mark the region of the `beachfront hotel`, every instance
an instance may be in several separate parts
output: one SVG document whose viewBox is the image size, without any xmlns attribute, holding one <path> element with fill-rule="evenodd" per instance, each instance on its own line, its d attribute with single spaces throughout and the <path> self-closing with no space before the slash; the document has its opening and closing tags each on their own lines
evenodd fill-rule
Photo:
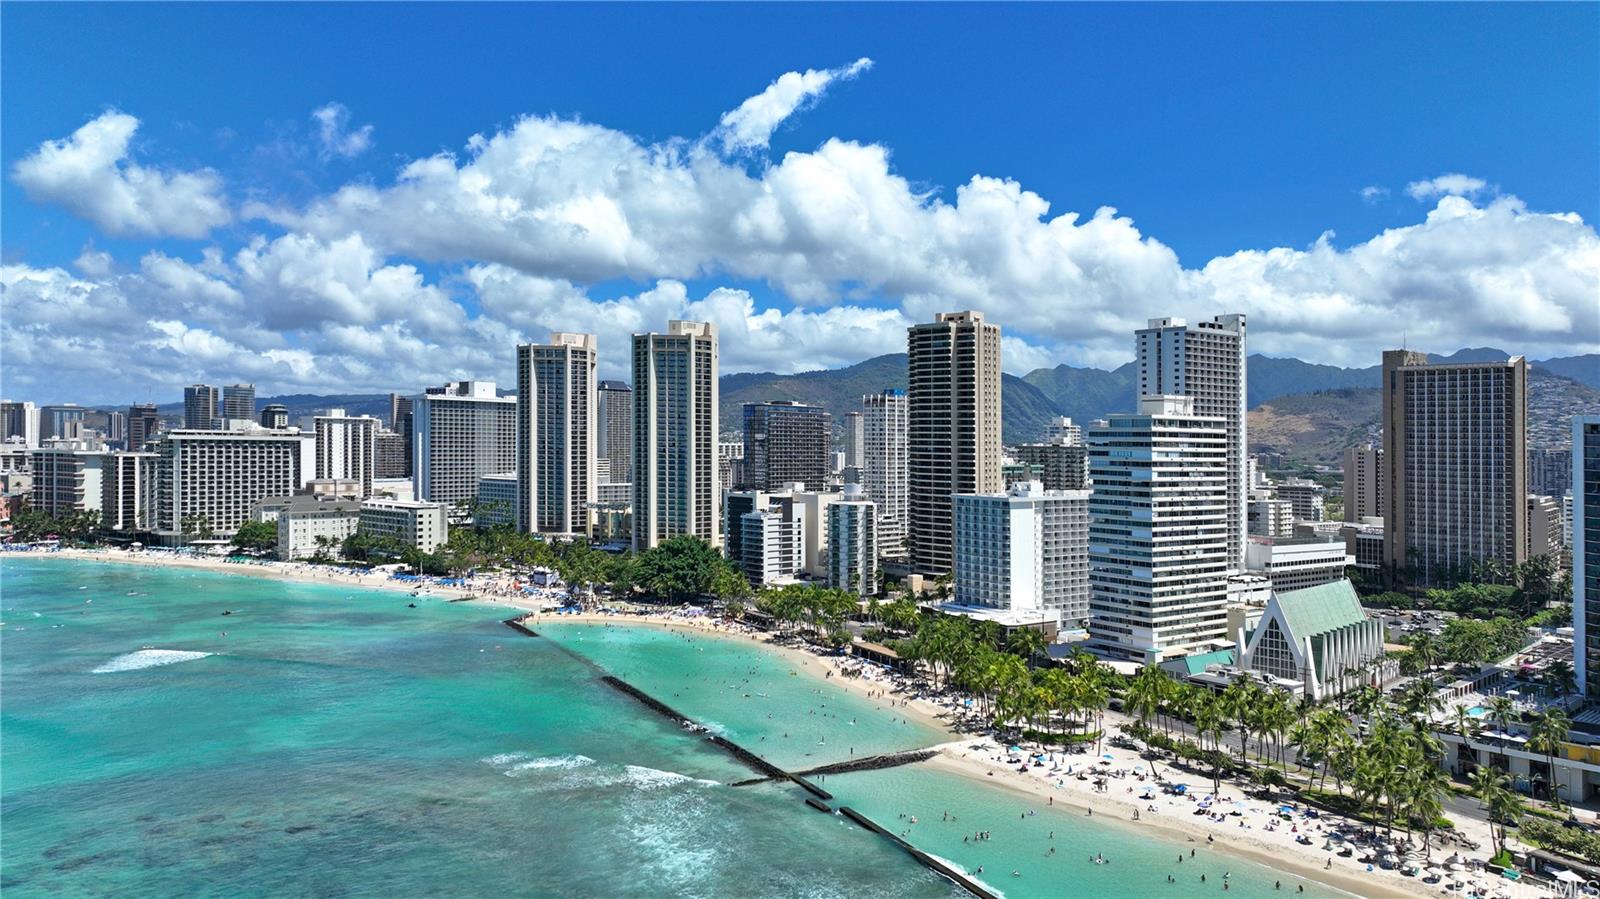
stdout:
<svg viewBox="0 0 1600 899">
<path fill-rule="evenodd" d="M 1219 417 L 1226 423 L 1227 441 L 1228 558 L 1234 571 L 1243 570 L 1247 529 L 1246 506 L 1249 483 L 1245 462 L 1247 455 L 1247 401 L 1246 320 L 1243 314 L 1228 314 L 1189 324 L 1182 318 L 1150 319 L 1147 327 L 1136 332 L 1138 378 L 1136 398 L 1155 394 L 1193 397 L 1195 415 Z"/>
<path fill-rule="evenodd" d="M 301 431 L 251 430 L 198 430 L 180 429 L 164 433 L 156 444 L 156 500 L 151 528 L 160 542 L 181 545 L 200 532 L 209 531 L 216 539 L 227 538 L 251 518 L 256 505 L 263 499 L 294 495 L 314 477 L 315 435 Z"/>
<path fill-rule="evenodd" d="M 516 398 L 498 396 L 494 381 L 460 381 L 433 388 L 412 399 L 413 444 L 413 494 L 418 500 L 454 504 L 474 498 L 480 476 L 516 469 Z"/>
<path fill-rule="evenodd" d="M 1385 561 L 1391 576 L 1421 586 L 1463 578 L 1472 562 L 1496 561 L 1511 567 L 1527 559 L 1526 447 L 1527 363 L 1521 355 L 1502 362 L 1434 364 L 1420 351 L 1394 350 L 1384 352 L 1382 366 Z"/>
<path fill-rule="evenodd" d="M 361 535 L 393 539 L 406 546 L 413 547 L 428 554 L 448 540 L 448 516 L 446 507 L 442 504 L 430 502 L 376 499 L 361 502 L 357 530 Z"/>
<path fill-rule="evenodd" d="M 666 333 L 633 334 L 634 436 L 633 463 L 633 549 L 643 552 L 674 536 L 697 536 L 714 546 L 722 546 L 719 511 L 722 483 L 719 476 L 719 372 L 717 330 L 713 323 L 671 320 Z"/>
<path fill-rule="evenodd" d="M 517 347 L 517 494 L 515 506 L 516 527 L 522 532 L 558 535 L 588 534 L 589 504 L 596 500 L 596 395 L 597 337 L 592 334 L 553 332 L 547 344 Z"/>
<path fill-rule="evenodd" d="M 923 574 L 943 574 L 952 571 L 952 494 L 991 493 L 1004 489 L 1001 476 L 1001 327 L 986 322 L 981 311 L 938 313 L 934 322 L 914 325 L 908 329 L 908 544 L 911 567 Z"/>
<path fill-rule="evenodd" d="M 1005 613 L 1002 623 L 1030 623 L 1047 618 L 1056 629 L 1082 630 L 1089 619 L 1089 490 L 1049 490 L 1039 481 L 1015 483 L 1003 494 L 957 494 L 953 498 L 954 578 L 954 606 L 964 609 Z"/>
<path fill-rule="evenodd" d="M 1197 415 L 1193 397 L 1150 396 L 1141 398 L 1138 413 L 1113 415 L 1092 425 L 1088 439 L 1093 487 L 1089 503 L 1090 649 L 1106 657 L 1144 664 L 1204 648 L 1225 639 L 1228 577 L 1232 569 L 1229 551 L 1227 423 L 1223 417 Z"/>
<path fill-rule="evenodd" d="M 884 558 L 904 559 L 906 552 L 906 530 L 908 519 L 908 416 L 907 397 L 903 390 L 889 388 L 877 393 L 862 396 L 862 435 L 862 483 L 877 509 L 876 531 L 879 553 Z"/>
</svg>

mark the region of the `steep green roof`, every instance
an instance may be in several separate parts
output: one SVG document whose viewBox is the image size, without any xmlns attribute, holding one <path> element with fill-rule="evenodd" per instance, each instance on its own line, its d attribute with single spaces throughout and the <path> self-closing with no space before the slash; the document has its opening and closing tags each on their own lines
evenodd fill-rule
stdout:
<svg viewBox="0 0 1600 899">
<path fill-rule="evenodd" d="M 1234 652 L 1231 648 L 1204 653 L 1187 655 L 1182 660 L 1185 666 L 1187 675 L 1194 675 L 1204 672 L 1209 665 L 1233 665 L 1235 657 Z"/>
<path fill-rule="evenodd" d="M 1361 622 L 1366 618 L 1354 588 L 1346 578 L 1309 588 L 1278 593 L 1276 599 L 1291 633 L 1287 636 L 1294 640 L 1316 636 Z"/>
</svg>

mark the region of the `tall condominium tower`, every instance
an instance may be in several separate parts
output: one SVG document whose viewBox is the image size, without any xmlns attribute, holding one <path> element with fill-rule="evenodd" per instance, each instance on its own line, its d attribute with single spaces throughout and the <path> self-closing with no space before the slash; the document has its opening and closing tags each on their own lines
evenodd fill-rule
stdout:
<svg viewBox="0 0 1600 899">
<path fill-rule="evenodd" d="M 846 484 L 840 499 L 826 505 L 827 581 L 829 588 L 846 590 L 859 596 L 870 596 L 878 593 L 878 549 L 875 535 L 876 515 L 875 505 L 857 484 Z"/>
<path fill-rule="evenodd" d="M 1383 482 L 1383 451 L 1381 447 L 1367 444 L 1346 448 L 1343 460 L 1343 520 L 1347 522 L 1361 522 L 1365 517 L 1382 517 L 1385 497 Z"/>
<path fill-rule="evenodd" d="M 416 500 L 449 504 L 470 501 L 476 497 L 479 477 L 516 469 L 517 398 L 497 396 L 495 382 L 463 381 L 429 389 L 426 393 L 413 398 L 413 489 Z"/>
<path fill-rule="evenodd" d="M 1226 609 L 1230 571 L 1228 503 L 1228 422 L 1221 416 L 1197 416 L 1193 397 L 1158 396 L 1141 398 L 1138 414 L 1115 414 L 1091 427 L 1088 439 L 1091 480 L 1089 549 L 1091 594 L 1090 647 L 1108 657 L 1144 663 L 1186 653 L 1210 641 L 1227 639 Z"/>
<path fill-rule="evenodd" d="M 596 431 L 597 457 L 608 461 L 607 483 L 628 483 L 632 479 L 633 390 L 625 381 L 606 380 L 598 382 Z"/>
<path fill-rule="evenodd" d="M 908 508 L 908 541 L 911 564 L 922 573 L 945 573 L 952 570 L 952 495 L 960 493 L 992 493 L 1001 491 L 1001 338 L 999 325 L 986 323 L 981 312 L 938 313 L 934 322 L 915 325 L 908 329 Z"/>
<path fill-rule="evenodd" d="M 1235 571 L 1245 571 L 1244 555 L 1248 529 L 1246 508 L 1249 486 L 1245 462 L 1247 454 L 1246 321 L 1243 314 L 1229 314 L 1190 324 L 1179 318 L 1150 319 L 1147 327 L 1136 332 L 1138 371 L 1137 398 L 1149 395 L 1172 395 L 1193 397 L 1195 415 L 1222 417 L 1228 426 L 1228 561 Z"/>
<path fill-rule="evenodd" d="M 863 396 L 863 484 L 876 506 L 878 550 L 882 556 L 892 558 L 904 558 L 906 554 L 906 531 L 909 514 L 908 501 L 908 407 L 905 391 L 892 388 Z"/>
<path fill-rule="evenodd" d="M 343 409 L 331 409 L 324 415 L 315 416 L 313 422 L 316 444 L 315 466 L 316 478 L 359 481 L 361 485 L 360 497 L 372 496 L 372 482 L 376 474 L 376 436 L 379 420 L 371 416 L 348 417 Z"/>
<path fill-rule="evenodd" d="M 255 388 L 253 384 L 235 384 L 224 386 L 222 390 L 222 418 L 230 420 L 251 421 L 256 420 Z"/>
<path fill-rule="evenodd" d="M 831 415 L 820 407 L 791 401 L 758 402 L 743 405 L 744 479 L 743 488 L 760 490 L 778 490 L 785 484 L 804 483 L 811 491 L 824 488 L 831 466 Z"/>
<path fill-rule="evenodd" d="M 596 500 L 596 386 L 597 342 L 596 335 L 553 332 L 547 345 L 519 345 L 517 352 L 518 391 L 517 404 L 517 481 L 516 526 L 523 532 L 555 534 L 588 534 L 588 505 Z"/>
<path fill-rule="evenodd" d="M 216 387 L 197 384 L 184 388 L 184 428 L 192 430 L 205 430 L 215 428 L 220 402 L 220 393 Z"/>
<path fill-rule="evenodd" d="M 1600 416 L 1573 416 L 1572 423 L 1572 565 L 1575 671 L 1580 691 L 1589 698 L 1600 694 Z"/>
<path fill-rule="evenodd" d="M 389 430 L 401 437 L 406 448 L 404 457 L 402 477 L 410 477 L 413 473 L 413 462 L 414 424 L 413 401 L 411 397 L 390 393 L 390 404 Z"/>
<path fill-rule="evenodd" d="M 0 401 L 0 441 L 18 440 L 28 447 L 36 447 L 41 443 L 39 409 L 34 403 L 25 401 Z"/>
<path fill-rule="evenodd" d="M 864 468 L 865 442 L 865 427 L 862 413 L 855 411 L 845 412 L 843 419 L 844 439 L 844 469 L 860 469 Z"/>
<path fill-rule="evenodd" d="M 1473 562 L 1499 562 L 1509 566 L 1525 561 L 1527 540 L 1526 435 L 1527 363 L 1521 356 L 1494 363 L 1430 364 L 1425 352 L 1394 350 L 1383 353 L 1383 431 L 1385 562 L 1392 576 L 1422 586 L 1466 578 Z"/>
<path fill-rule="evenodd" d="M 1081 432 L 1078 442 L 1073 444 L 1070 437 L 1054 436 L 1044 443 L 1023 444 L 1014 448 L 1017 461 L 1032 466 L 1039 466 L 1041 473 L 1040 479 L 1046 490 L 1082 490 L 1088 487 L 1087 451 L 1081 440 Z"/>
<path fill-rule="evenodd" d="M 135 404 L 130 407 L 127 417 L 127 433 L 126 448 L 130 451 L 141 451 L 147 442 L 154 437 L 161 427 L 161 420 L 155 404 Z"/>
<path fill-rule="evenodd" d="M 633 549 L 651 549 L 663 540 L 680 535 L 692 535 L 720 547 L 719 507 L 721 488 L 718 469 L 718 336 L 714 324 L 688 321 L 670 321 L 666 334 L 642 333 L 633 335 L 634 430 L 633 435 Z"/>
</svg>

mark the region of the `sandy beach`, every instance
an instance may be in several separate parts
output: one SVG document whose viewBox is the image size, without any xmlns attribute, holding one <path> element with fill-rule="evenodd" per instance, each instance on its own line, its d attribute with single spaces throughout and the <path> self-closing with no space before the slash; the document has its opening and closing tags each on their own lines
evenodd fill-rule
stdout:
<svg viewBox="0 0 1600 899">
<path fill-rule="evenodd" d="M 760 642 L 823 685 L 892 706 L 896 711 L 951 736 L 938 756 L 926 763 L 1047 804 L 1061 804 L 1114 817 L 1125 825 L 1150 829 L 1174 841 L 1207 844 L 1287 873 L 1361 896 L 1393 897 L 1441 895 L 1444 884 L 1432 884 L 1358 861 L 1363 852 L 1346 859 L 1324 848 L 1326 831 L 1354 832 L 1356 828 L 1330 814 L 1312 820 L 1295 813 L 1290 821 L 1277 817 L 1277 805 L 1243 796 L 1238 788 L 1225 782 L 1215 808 L 1229 811 L 1218 820 L 1193 812 L 1212 787 L 1209 777 L 1156 763 L 1166 783 L 1187 785 L 1185 796 L 1168 795 L 1150 776 L 1150 763 L 1133 751 L 1102 744 L 1103 760 L 1092 753 L 1052 756 L 1050 766 L 1018 771 L 1020 759 L 990 737 L 965 735 L 954 730 L 954 702 L 904 696 L 895 676 L 848 656 L 826 656 L 775 640 L 769 633 L 696 615 L 666 614 L 548 614 L 549 599 L 525 595 L 509 581 L 483 577 L 468 587 L 428 585 L 424 588 L 435 599 L 465 599 L 520 611 L 534 631 L 545 622 L 639 626 L 692 631 L 731 640 Z M 66 549 L 32 556 L 174 568 L 411 593 L 419 584 L 325 566 L 281 562 L 241 563 L 169 553 Z M 1457 874 L 1487 894 L 1498 889 L 1513 897 L 1547 896 L 1547 891 L 1480 872 Z M 1432 859 L 1440 868 L 1456 848 L 1435 843 Z M 1077 778 L 1093 764 L 1106 773 L 1103 789 L 1095 786 L 1098 777 Z M 1123 717 L 1106 715 L 1107 736 L 1116 735 Z M 1309 846 L 1295 841 L 1302 833 L 1311 839 Z M 1487 846 L 1486 834 L 1471 834 Z"/>
</svg>

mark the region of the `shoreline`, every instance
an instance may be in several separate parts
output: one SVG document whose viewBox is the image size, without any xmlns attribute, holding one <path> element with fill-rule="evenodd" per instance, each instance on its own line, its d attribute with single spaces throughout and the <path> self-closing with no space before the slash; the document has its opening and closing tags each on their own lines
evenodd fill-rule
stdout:
<svg viewBox="0 0 1600 899">
<path fill-rule="evenodd" d="M 1121 826 L 1146 827 L 1176 843 L 1214 838 L 1213 848 L 1335 890 L 1361 896 L 1404 897 L 1432 895 L 1443 890 L 1443 884 L 1427 884 L 1375 866 L 1369 873 L 1363 864 L 1326 853 L 1335 863 L 1331 869 L 1322 867 L 1320 836 L 1309 846 L 1293 842 L 1286 822 L 1269 833 L 1253 817 L 1245 827 L 1216 826 L 1207 818 L 1191 815 L 1189 804 L 1211 787 L 1208 779 L 1159 765 L 1170 781 L 1194 780 L 1189 796 L 1176 798 L 1163 794 L 1147 801 L 1134 798 L 1131 780 L 1125 798 L 1108 791 L 1121 788 L 1120 777 L 1107 777 L 1108 792 L 1098 792 L 1075 774 L 1052 778 L 1039 768 L 1022 775 L 1005 759 L 1006 748 L 989 736 L 955 731 L 953 710 L 927 698 L 898 696 L 894 680 L 875 666 L 865 665 L 866 677 L 844 676 L 844 664 L 853 656 L 824 656 L 807 648 L 776 642 L 771 633 L 709 619 L 662 614 L 581 613 L 556 615 L 541 612 L 550 605 L 534 596 L 511 595 L 509 584 L 489 580 L 469 588 L 395 581 L 384 575 L 358 574 L 334 567 L 282 562 L 228 563 L 220 559 L 145 552 L 63 549 L 17 553 L 30 558 L 57 558 L 278 579 L 289 582 L 357 587 L 406 595 L 422 587 L 431 598 L 487 604 L 514 610 L 536 630 L 544 623 L 617 625 L 691 631 L 728 640 L 763 644 L 823 686 L 832 686 L 870 701 L 892 700 L 896 711 L 945 736 L 945 742 L 930 745 L 940 753 L 924 763 L 1001 790 L 1036 800 L 1062 798 L 1069 807 L 1110 811 Z M 1469 882 L 1505 886 L 1513 897 L 1547 895 L 1541 890 L 1474 871 Z M 1148 764 L 1135 752 L 1105 746 L 1102 751 L 1115 757 L 1119 771 L 1148 772 Z M 1092 754 L 1062 757 L 1070 773 L 1095 761 Z M 1435 847 L 1437 866 L 1450 854 L 1442 847 Z M 1223 784 L 1223 794 L 1238 790 L 1230 784 Z M 1338 820 L 1331 814 L 1317 825 Z M 1110 735 L 1112 715 L 1105 725 Z M 1161 811 L 1150 812 L 1152 801 Z"/>
</svg>

